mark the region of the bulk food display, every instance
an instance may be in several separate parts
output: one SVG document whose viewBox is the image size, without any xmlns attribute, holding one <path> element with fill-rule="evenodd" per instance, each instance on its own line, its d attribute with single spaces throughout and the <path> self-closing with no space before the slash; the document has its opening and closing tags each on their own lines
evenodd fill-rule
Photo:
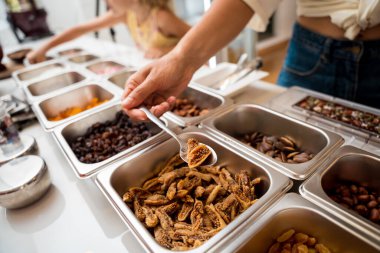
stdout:
<svg viewBox="0 0 380 253">
<path fill-rule="evenodd" d="M 361 252 L 380 252 L 380 226 L 379 157 L 362 149 L 367 139 L 357 148 L 350 147 L 337 129 L 340 123 L 356 134 L 361 131 L 372 138 L 378 138 L 380 134 L 380 117 L 376 110 L 360 110 L 343 102 L 292 88 L 277 98 L 278 109 L 268 108 L 275 103 L 265 105 L 242 104 L 196 84 L 190 84 L 176 100 L 174 108 L 160 119 L 182 139 L 187 140 L 187 162 L 181 159 L 177 142 L 152 122 L 135 122 L 124 113 L 120 102 L 125 82 L 140 67 L 127 60 L 106 57 L 76 47 L 57 52 L 54 60 L 28 67 L 14 73 L 15 80 L 23 90 L 44 130 L 51 131 L 55 141 L 77 176 L 81 179 L 93 176 L 98 187 L 146 251 L 169 253 L 173 251 L 216 252 L 318 253 Z M 214 165 L 206 165 L 211 153 L 208 147 L 212 147 L 218 162 Z M 334 122 L 333 130 L 324 129 L 324 122 Z M 318 124 L 309 124 L 308 120 L 318 118 Z M 297 120 L 290 115 L 298 115 Z"/>
</svg>

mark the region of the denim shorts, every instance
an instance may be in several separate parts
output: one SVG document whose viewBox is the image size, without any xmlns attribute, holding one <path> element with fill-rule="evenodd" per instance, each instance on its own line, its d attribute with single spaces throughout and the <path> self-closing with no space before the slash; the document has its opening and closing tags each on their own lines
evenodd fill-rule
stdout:
<svg viewBox="0 0 380 253">
<path fill-rule="evenodd" d="M 321 35 L 304 28 L 298 24 L 295 24 L 292 38 L 290 42 L 286 58 L 277 83 L 282 86 L 288 87 L 296 85 L 331 95 L 337 97 L 378 108 L 380 108 L 380 40 L 364 41 L 335 40 Z"/>
</svg>

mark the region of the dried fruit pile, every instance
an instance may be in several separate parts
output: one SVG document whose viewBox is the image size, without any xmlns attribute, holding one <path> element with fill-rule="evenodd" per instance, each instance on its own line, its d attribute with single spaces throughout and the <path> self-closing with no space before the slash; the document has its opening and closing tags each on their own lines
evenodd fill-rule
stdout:
<svg viewBox="0 0 380 253">
<path fill-rule="evenodd" d="M 286 136 L 279 137 L 267 135 L 259 132 L 255 132 L 249 133 L 241 137 L 238 137 L 239 140 L 249 145 L 263 153 L 281 162 L 288 163 L 302 163 L 306 162 L 310 160 L 314 157 L 314 154 L 307 152 L 303 152 L 290 137 L 284 137 Z"/>
<path fill-rule="evenodd" d="M 297 233 L 294 229 L 290 229 L 279 236 L 276 240 L 276 242 L 272 245 L 268 251 L 268 253 L 307 253 L 311 252 L 322 253 L 328 253 L 332 252 L 323 244 L 317 242 L 316 238 L 311 236 L 304 233 Z"/>
<path fill-rule="evenodd" d="M 255 202 L 258 196 L 255 188 L 260 182 L 260 178 L 251 179 L 247 170 L 242 170 L 235 175 L 231 174 L 226 168 L 213 166 L 202 166 L 190 169 L 177 154 L 167 162 L 154 177 L 144 182 L 141 187 L 132 187 L 123 195 L 123 199 L 133 211 L 138 219 L 145 225 L 154 236 L 157 242 L 164 247 L 175 250 L 186 250 L 197 247 L 214 235 Z"/>
<path fill-rule="evenodd" d="M 327 192 L 327 193 L 331 199 L 345 207 L 353 210 L 365 218 L 370 220 L 375 223 L 380 224 L 380 198 L 379 194 L 369 188 L 366 184 L 362 183 L 361 184 L 349 182 L 344 182 L 338 184 L 332 189 Z"/>
<path fill-rule="evenodd" d="M 99 98 L 95 97 L 91 99 L 91 101 L 84 107 L 71 107 L 61 112 L 59 112 L 59 114 L 53 117 L 49 117 L 48 120 L 51 121 L 59 121 L 66 118 L 73 116 L 80 113 L 84 111 L 95 107 L 104 103 L 108 101 L 107 99 L 105 100 L 99 101 Z"/>
<path fill-rule="evenodd" d="M 194 103 L 192 100 L 184 98 L 185 99 L 176 99 L 175 105 L 173 109 L 172 108 L 172 112 L 179 116 L 184 117 L 192 117 L 201 116 L 206 114 L 210 111 L 206 108 L 202 108 Z"/>
<path fill-rule="evenodd" d="M 103 123 L 96 123 L 89 127 L 84 135 L 76 138 L 70 143 L 70 145 L 77 158 L 84 163 L 94 163 L 103 161 L 141 142 L 154 135 L 148 128 L 146 123 L 137 123 L 133 122 L 121 111 L 116 113 L 115 118 L 111 121 L 107 121 Z"/>
<path fill-rule="evenodd" d="M 380 116 L 343 106 L 339 104 L 327 101 L 313 97 L 309 96 L 301 101 L 295 104 L 295 106 L 300 107 L 307 110 L 315 113 L 319 115 L 357 127 L 371 132 L 375 134 L 380 134 Z"/>
</svg>

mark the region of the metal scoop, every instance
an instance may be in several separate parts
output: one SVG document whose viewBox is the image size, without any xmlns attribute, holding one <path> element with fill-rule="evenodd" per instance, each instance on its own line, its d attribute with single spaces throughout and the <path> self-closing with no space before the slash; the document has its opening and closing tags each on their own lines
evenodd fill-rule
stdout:
<svg viewBox="0 0 380 253">
<path fill-rule="evenodd" d="M 188 162 L 187 155 L 188 151 L 187 140 L 183 139 L 171 130 L 163 123 L 153 114 L 145 107 L 143 106 L 139 108 L 139 109 L 143 111 L 152 122 L 154 123 L 169 134 L 179 143 L 180 147 L 180 156 L 187 164 Z M 211 154 L 205 161 L 202 165 L 214 165 L 217 161 L 217 156 L 215 151 L 209 146 L 205 144 L 204 144 L 211 152 Z"/>
</svg>

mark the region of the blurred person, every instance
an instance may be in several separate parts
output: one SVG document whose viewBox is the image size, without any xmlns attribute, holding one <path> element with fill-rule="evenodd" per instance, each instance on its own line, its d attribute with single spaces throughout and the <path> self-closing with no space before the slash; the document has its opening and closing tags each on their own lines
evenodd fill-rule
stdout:
<svg viewBox="0 0 380 253">
<path fill-rule="evenodd" d="M 367 1 L 363 0 L 327 0 L 323 1 L 309 0 L 297 0 L 297 22 L 294 26 L 293 34 L 289 44 L 288 51 L 283 67 L 278 80 L 278 84 L 287 87 L 296 85 L 360 103 L 380 109 L 380 0 Z M 126 83 L 122 104 L 124 109 L 132 118 L 142 120 L 146 119 L 146 115 L 140 110 L 136 109 L 139 105 L 144 104 L 150 107 L 153 113 L 158 116 L 169 110 L 174 103 L 175 99 L 187 86 L 195 71 L 213 55 L 235 38 L 247 24 L 257 31 L 264 31 L 271 16 L 281 0 L 215 0 L 210 9 L 198 24 L 192 28 L 169 54 L 143 68 L 130 77 Z"/>
<path fill-rule="evenodd" d="M 63 43 L 74 39 L 88 33 L 113 26 L 120 23 L 125 23 L 137 47 L 143 51 L 146 58 L 158 58 L 170 51 L 191 27 L 179 18 L 169 9 L 168 4 L 169 0 L 107 0 L 107 4 L 111 9 L 103 15 L 85 23 L 73 27 L 55 36 L 39 48 L 29 53 L 27 57 L 30 63 L 37 63 L 46 60 L 46 53 L 51 49 Z"/>
</svg>

